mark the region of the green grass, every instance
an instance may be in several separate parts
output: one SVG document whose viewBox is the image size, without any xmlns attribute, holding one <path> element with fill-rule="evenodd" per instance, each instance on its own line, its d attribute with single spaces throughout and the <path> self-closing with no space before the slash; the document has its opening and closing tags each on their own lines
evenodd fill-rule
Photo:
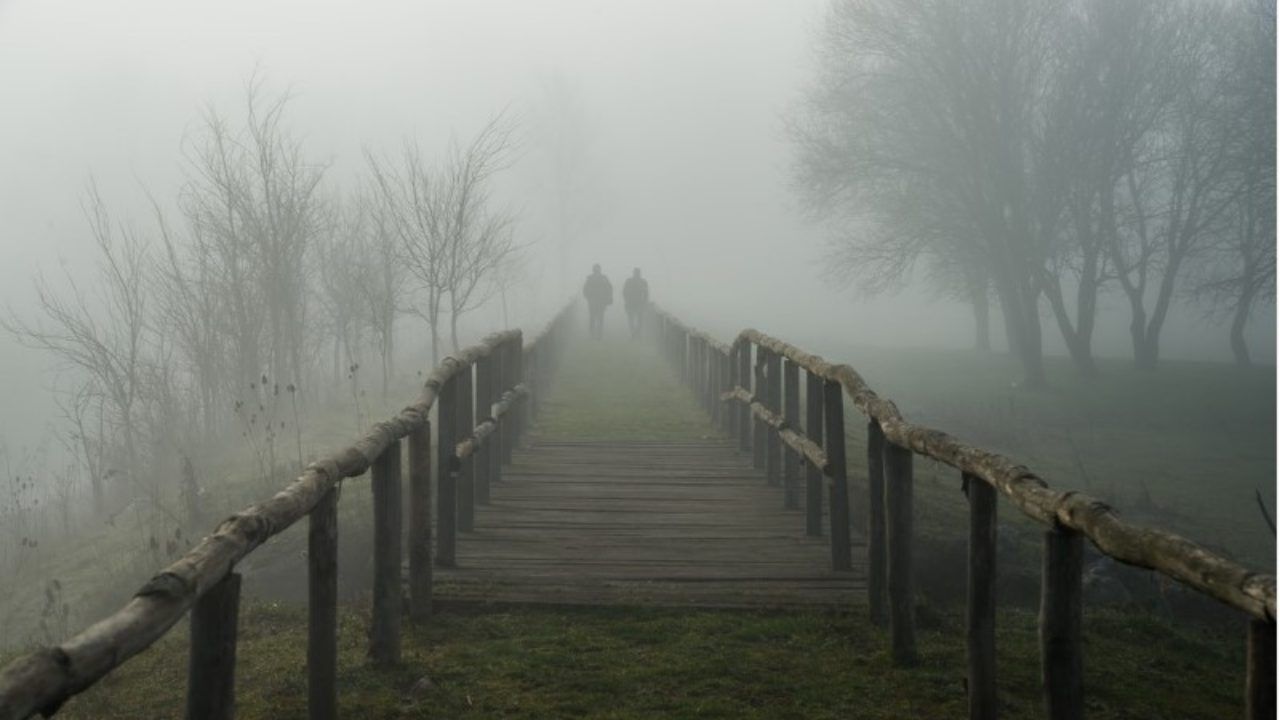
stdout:
<svg viewBox="0 0 1280 720">
<path fill-rule="evenodd" d="M 862 609 L 845 614 L 609 609 L 514 608 L 440 614 L 424 627 L 405 625 L 402 666 L 392 670 L 373 670 L 365 660 L 366 607 L 344 607 L 340 619 L 339 696 L 342 716 L 369 718 L 953 718 L 965 714 L 963 633 L 958 616 L 941 615 L 920 631 L 921 661 L 914 669 L 894 669 L 888 660 L 886 634 L 864 622 Z M 1090 718 L 1222 718 L 1240 715 L 1242 653 L 1239 643 L 1197 634 L 1150 619 L 1103 611 L 1086 615 L 1086 693 Z M 237 669 L 238 718 L 305 718 L 305 610 L 290 606 L 251 605 L 243 610 Z M 186 634 L 180 629 L 64 708 L 60 718 L 181 718 L 186 678 Z M 1034 616 L 1011 609 L 1001 614 L 998 647 L 1002 717 L 1041 718 Z M 434 687 L 416 694 L 412 687 L 425 676 Z"/>
<path fill-rule="evenodd" d="M 600 441 L 617 440 L 680 440 L 720 436 L 687 389 L 676 382 L 672 370 L 651 347 L 651 343 L 607 338 L 599 341 L 578 339 L 566 353 L 556 376 L 553 390 L 545 403 L 534 434 L 535 439 Z"/>
</svg>

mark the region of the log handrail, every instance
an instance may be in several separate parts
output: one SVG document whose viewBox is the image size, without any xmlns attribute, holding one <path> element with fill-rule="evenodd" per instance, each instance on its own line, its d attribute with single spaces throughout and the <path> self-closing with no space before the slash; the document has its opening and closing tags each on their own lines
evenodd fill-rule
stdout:
<svg viewBox="0 0 1280 720">
<path fill-rule="evenodd" d="M 1139 526 L 1122 521 L 1109 505 L 1080 492 L 1056 490 L 1026 466 L 1005 455 L 967 444 L 943 431 L 907 422 L 893 402 L 879 396 L 851 365 L 836 364 L 755 329 L 745 329 L 726 348 L 729 354 L 750 343 L 790 359 L 801 367 L 829 381 L 838 382 L 852 402 L 866 417 L 879 423 L 887 441 L 957 469 L 996 488 L 1027 516 L 1051 528 L 1062 527 L 1079 531 L 1105 555 L 1124 563 L 1153 570 L 1260 620 L 1276 620 L 1275 576 L 1252 570 L 1176 534 L 1160 529 Z M 665 311 L 654 308 L 661 318 L 694 336 L 703 336 Z"/>
<path fill-rule="evenodd" d="M 13 660 L 0 671 L 0 720 L 22 720 L 34 714 L 52 715 L 68 700 L 165 635 L 195 603 L 230 574 L 238 562 L 270 538 L 308 516 L 341 480 L 366 473 L 387 450 L 428 425 L 428 415 L 444 386 L 495 351 L 510 346 L 523 347 L 521 330 L 510 330 L 489 334 L 478 343 L 443 359 L 429 374 L 416 401 L 389 419 L 377 423 L 350 445 L 306 466 L 300 476 L 272 497 L 254 504 L 227 518 L 193 548 L 154 576 L 119 610 L 53 647 L 43 648 Z M 530 343 L 534 347 L 544 346 L 575 305 L 571 301 Z M 512 387 L 520 387 L 519 398 L 529 394 L 517 375 L 511 375 Z"/>
</svg>

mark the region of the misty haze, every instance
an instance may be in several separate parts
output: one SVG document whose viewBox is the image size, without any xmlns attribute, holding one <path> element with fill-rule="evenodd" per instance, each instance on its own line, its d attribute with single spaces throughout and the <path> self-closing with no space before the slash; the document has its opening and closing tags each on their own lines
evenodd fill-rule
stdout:
<svg viewBox="0 0 1280 720">
<path fill-rule="evenodd" d="M 546 0 L 202 3 L 0 0 L 0 612 L 0 718 L 354 717 L 1275 718 L 1276 415 L 1275 0 L 812 0 L 760 3 Z"/>
</svg>

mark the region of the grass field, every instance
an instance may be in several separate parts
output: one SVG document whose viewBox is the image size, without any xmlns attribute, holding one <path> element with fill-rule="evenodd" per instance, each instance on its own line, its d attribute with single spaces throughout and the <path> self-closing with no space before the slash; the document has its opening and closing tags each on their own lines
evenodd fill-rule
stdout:
<svg viewBox="0 0 1280 720">
<path fill-rule="evenodd" d="M 340 619 L 339 713 L 344 717 L 385 718 L 953 718 L 965 715 L 963 626 L 955 613 L 936 616 L 920 633 L 922 660 L 916 669 L 893 669 L 888 659 L 886 634 L 869 626 L 860 607 L 844 614 L 617 609 L 497 608 L 439 614 L 425 627 L 405 626 L 403 665 L 392 672 L 375 670 L 364 659 L 367 607 L 345 606 Z M 1132 614 L 1097 611 L 1086 614 L 1086 707 L 1090 718 L 1219 718 L 1240 716 L 1242 654 L 1240 645 Z M 243 610 L 237 681 L 238 718 L 282 720 L 305 717 L 305 610 L 294 606 L 256 605 Z M 185 633 L 180 629 L 64 708 L 58 717 L 88 719 L 181 718 L 185 684 Z M 1024 611 L 1002 612 L 998 640 L 1002 718 L 1040 718 L 1035 617 Z"/>
</svg>

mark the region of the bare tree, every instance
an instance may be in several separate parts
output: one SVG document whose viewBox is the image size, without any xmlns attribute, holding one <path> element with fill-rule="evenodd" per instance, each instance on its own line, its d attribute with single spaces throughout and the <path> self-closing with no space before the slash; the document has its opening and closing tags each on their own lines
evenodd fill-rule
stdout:
<svg viewBox="0 0 1280 720">
<path fill-rule="evenodd" d="M 149 320 L 146 281 L 149 259 L 146 244 L 129 226 L 113 222 L 95 184 L 90 181 L 83 207 L 99 254 L 99 286 L 93 294 L 85 292 L 69 271 L 65 277 L 66 291 L 58 291 L 42 275 L 34 282 L 41 318 L 31 323 L 12 311 L 0 323 L 24 345 L 49 352 L 63 364 L 85 374 L 105 399 L 112 421 L 120 428 L 124 444 L 125 461 L 130 479 L 135 480 L 140 469 L 137 443 L 138 429 L 137 410 L 143 391 L 145 340 Z"/>
<path fill-rule="evenodd" d="M 1048 72 L 1055 3 L 1005 0 L 835 0 L 817 37 L 819 72 L 790 128 L 797 145 L 797 187 L 814 214 L 839 222 L 837 251 L 847 254 L 850 265 L 885 267 L 900 276 L 922 255 L 952 256 L 948 244 L 965 243 L 959 257 L 979 260 L 1000 303 L 1012 349 L 1020 360 L 1027 385 L 1044 384 L 1039 311 L 1039 278 L 1048 250 L 1034 205 L 1037 112 Z"/>
<path fill-rule="evenodd" d="M 395 325 L 404 303 L 406 276 L 397 242 L 386 215 L 378 211 L 376 198 L 363 194 L 356 201 L 365 220 L 365 242 L 363 251 L 360 290 L 366 322 L 376 344 L 381 364 L 383 398 L 388 396 L 390 380 L 394 373 Z"/>
<path fill-rule="evenodd" d="M 463 315 L 485 302 L 492 295 L 495 272 L 518 250 L 511 233 L 512 215 L 494 208 L 490 186 L 495 175 L 508 167 L 514 150 L 514 125 L 505 114 L 499 114 L 486 124 L 467 145 L 452 141 L 438 170 L 428 167 L 417 144 L 405 142 L 400 169 L 366 152 L 385 226 L 397 235 L 404 262 L 426 301 L 412 304 L 409 310 L 426 320 L 431 330 L 433 361 L 438 360 L 441 314 L 447 310 L 451 343 L 455 350 L 459 347 L 458 322 Z"/>
<path fill-rule="evenodd" d="M 1233 109 L 1228 115 L 1239 124 L 1238 142 L 1232 147 L 1232 162 L 1240 184 L 1239 193 L 1229 212 L 1229 227 L 1212 247 L 1209 260 L 1201 267 L 1193 293 L 1197 299 L 1207 300 L 1211 315 L 1229 318 L 1229 341 L 1235 363 L 1244 367 L 1252 363 L 1244 335 L 1244 327 L 1261 302 L 1275 299 L 1276 277 L 1276 207 L 1275 203 L 1276 71 L 1275 59 L 1276 17 L 1274 0 L 1259 0 L 1237 9 L 1232 18 L 1235 41 L 1232 45 L 1233 80 L 1223 88 Z"/>
<path fill-rule="evenodd" d="M 1240 191 L 1239 177 L 1233 171 L 1231 149 L 1238 131 L 1230 117 L 1234 109 L 1221 89 L 1231 81 L 1232 71 L 1226 50 L 1232 40 L 1222 7 L 1193 2 L 1165 3 L 1160 11 L 1172 19 L 1178 32 L 1164 60 L 1178 82 L 1159 126 L 1136 148 L 1136 156 L 1126 160 L 1122 197 L 1128 215 L 1107 248 L 1120 285 L 1131 307 L 1130 332 L 1138 368 L 1152 371 L 1158 364 L 1160 334 L 1172 309 L 1178 288 L 1192 264 L 1203 257 L 1208 247 L 1227 227 L 1230 211 Z"/>
</svg>

